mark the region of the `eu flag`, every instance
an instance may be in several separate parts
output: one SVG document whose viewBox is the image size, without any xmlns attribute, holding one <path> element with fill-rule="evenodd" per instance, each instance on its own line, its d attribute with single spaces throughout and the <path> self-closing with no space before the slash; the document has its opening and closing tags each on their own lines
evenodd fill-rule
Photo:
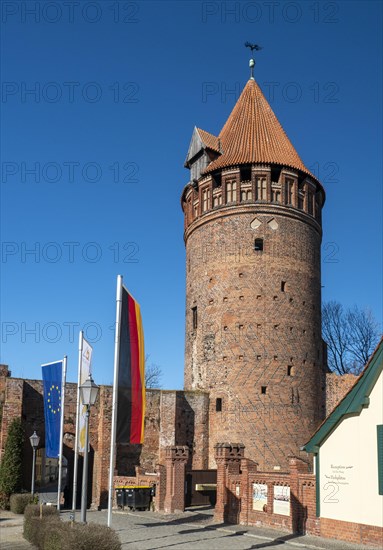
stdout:
<svg viewBox="0 0 383 550">
<path fill-rule="evenodd" d="M 43 385 L 44 393 L 45 438 L 46 457 L 58 458 L 59 454 L 60 440 L 60 427 L 61 405 L 62 373 L 63 361 L 47 364 L 42 366 Z"/>
</svg>

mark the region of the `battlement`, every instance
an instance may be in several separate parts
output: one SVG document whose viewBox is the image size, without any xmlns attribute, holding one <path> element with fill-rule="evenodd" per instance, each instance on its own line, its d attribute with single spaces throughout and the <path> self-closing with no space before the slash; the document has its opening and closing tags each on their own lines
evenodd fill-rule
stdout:
<svg viewBox="0 0 383 550">
<path fill-rule="evenodd" d="M 288 168 L 263 165 L 246 165 L 226 169 L 203 176 L 199 180 L 187 184 L 182 195 L 182 206 L 185 217 L 185 234 L 189 234 L 189 228 L 198 220 L 207 215 L 224 209 L 242 206 L 247 207 L 270 205 L 274 207 L 282 207 L 305 214 L 321 227 L 321 212 L 325 197 L 322 187 L 310 177 Z"/>
</svg>

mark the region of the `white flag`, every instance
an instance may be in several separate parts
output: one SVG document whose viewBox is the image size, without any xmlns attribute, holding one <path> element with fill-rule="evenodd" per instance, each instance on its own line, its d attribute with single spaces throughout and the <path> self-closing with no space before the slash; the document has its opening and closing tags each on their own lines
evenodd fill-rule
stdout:
<svg viewBox="0 0 383 550">
<path fill-rule="evenodd" d="M 80 383 L 81 385 L 88 379 L 91 374 L 91 370 L 92 348 L 88 342 L 83 338 L 83 343 L 81 360 L 80 375 Z M 80 452 L 85 452 L 85 426 L 86 406 L 83 405 L 80 398 L 80 408 L 79 427 L 78 450 Z"/>
</svg>

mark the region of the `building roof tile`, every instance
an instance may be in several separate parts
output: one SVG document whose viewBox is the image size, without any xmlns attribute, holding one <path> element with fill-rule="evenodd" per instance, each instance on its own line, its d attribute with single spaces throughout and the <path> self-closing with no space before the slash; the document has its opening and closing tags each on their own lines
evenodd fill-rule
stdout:
<svg viewBox="0 0 383 550">
<path fill-rule="evenodd" d="M 217 151 L 221 150 L 222 154 L 206 167 L 205 174 L 217 169 L 233 165 L 258 163 L 267 164 L 278 164 L 299 170 L 316 179 L 305 166 L 286 134 L 255 80 L 250 79 L 247 83 L 223 128 L 217 138 L 202 130 L 198 129 L 204 142 Z"/>
<path fill-rule="evenodd" d="M 221 152 L 220 149 L 220 145 L 219 138 L 210 133 L 203 130 L 199 128 L 197 128 L 197 130 L 199 134 L 202 141 L 206 147 L 211 149 L 219 153 Z"/>
</svg>

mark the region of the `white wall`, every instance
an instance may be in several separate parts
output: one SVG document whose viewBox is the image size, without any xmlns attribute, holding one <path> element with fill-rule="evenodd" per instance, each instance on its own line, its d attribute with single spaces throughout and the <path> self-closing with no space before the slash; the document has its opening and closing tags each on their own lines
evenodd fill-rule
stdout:
<svg viewBox="0 0 383 550">
<path fill-rule="evenodd" d="M 345 417 L 320 448 L 320 517 L 377 526 L 383 526 L 383 496 L 378 494 L 377 430 L 376 426 L 383 423 L 383 374 L 381 373 L 370 395 L 370 404 L 357 416 Z"/>
</svg>

